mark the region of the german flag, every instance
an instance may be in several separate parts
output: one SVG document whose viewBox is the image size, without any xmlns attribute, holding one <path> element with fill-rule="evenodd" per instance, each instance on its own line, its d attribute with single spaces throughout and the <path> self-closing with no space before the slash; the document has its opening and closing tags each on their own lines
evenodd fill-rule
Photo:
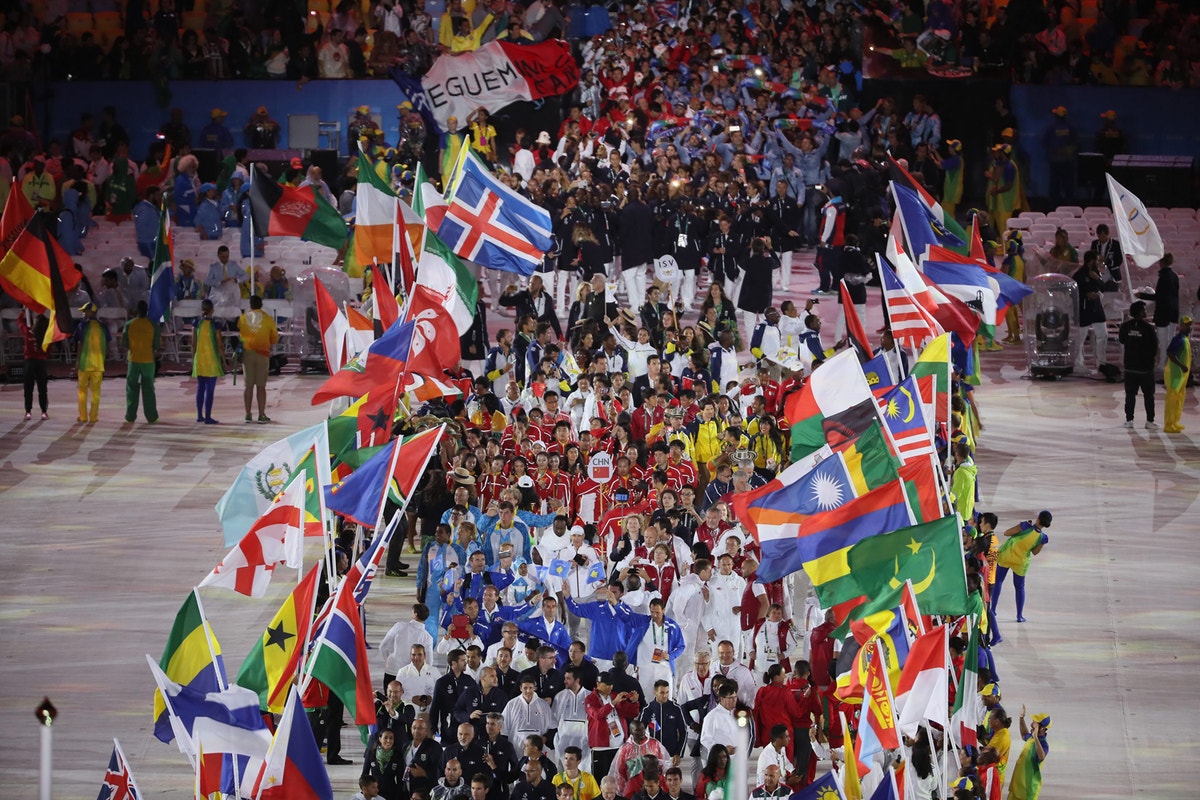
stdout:
<svg viewBox="0 0 1200 800">
<path fill-rule="evenodd" d="M 24 306 L 38 313 L 49 310 L 51 323 L 44 346 L 71 333 L 73 323 L 67 294 L 79 284 L 80 274 L 74 268 L 70 257 L 50 234 L 46 215 L 40 213 L 33 215 L 24 229 L 17 236 L 11 248 L 0 262 L 0 286 Z"/>
</svg>

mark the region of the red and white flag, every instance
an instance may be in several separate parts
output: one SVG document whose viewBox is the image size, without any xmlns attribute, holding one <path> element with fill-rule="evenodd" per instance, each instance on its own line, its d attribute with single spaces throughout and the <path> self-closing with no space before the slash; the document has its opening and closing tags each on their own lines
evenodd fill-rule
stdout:
<svg viewBox="0 0 1200 800">
<path fill-rule="evenodd" d="M 264 595 L 276 565 L 282 563 L 287 567 L 300 569 L 303 555 L 305 481 L 293 480 L 260 517 L 243 538 L 199 585 L 204 586 L 221 586 L 251 597 L 260 597 Z"/>
<path fill-rule="evenodd" d="M 319 279 L 315 279 L 317 317 L 329 375 L 335 374 L 347 362 L 346 347 L 346 338 L 349 331 L 349 325 L 345 316 L 341 312 L 337 303 L 332 297 Z"/>
<path fill-rule="evenodd" d="M 899 714 L 899 730 L 906 736 L 913 736 L 920 726 L 929 720 L 945 728 L 949 721 L 949 690 L 948 669 L 950 662 L 948 628 L 942 625 L 917 638 L 911 647 L 895 692 L 895 701 Z"/>
<path fill-rule="evenodd" d="M 119 744 L 118 740 L 114 738 L 113 742 L 114 746 L 98 798 L 98 800 L 141 800 L 142 796 L 136 785 L 132 770 Z"/>
<path fill-rule="evenodd" d="M 407 367 L 408 371 L 430 376 L 441 375 L 444 370 L 455 365 L 461 357 L 459 332 L 446 306 L 446 299 L 426 286 L 417 284 L 409 301 L 407 319 L 415 324 Z"/>
</svg>

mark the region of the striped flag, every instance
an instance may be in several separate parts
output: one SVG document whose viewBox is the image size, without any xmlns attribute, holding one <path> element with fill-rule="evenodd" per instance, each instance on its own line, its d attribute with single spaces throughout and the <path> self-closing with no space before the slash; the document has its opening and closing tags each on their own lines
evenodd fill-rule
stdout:
<svg viewBox="0 0 1200 800">
<path fill-rule="evenodd" d="M 350 712 L 356 724 L 368 725 L 375 722 L 375 716 L 366 644 L 361 615 L 355 601 L 353 587 L 348 576 L 339 588 L 330 612 L 316 636 L 308 666 L 308 673 L 326 686 L 339 697 Z"/>
<path fill-rule="evenodd" d="M 292 684 L 305 648 L 309 640 L 310 625 L 313 615 L 317 584 L 321 576 L 321 563 L 317 562 L 310 570 L 307 576 L 295 587 L 266 628 L 259 640 L 251 649 L 238 672 L 236 684 L 258 692 L 261 708 L 276 713 L 283 712 L 288 689 Z"/>
<path fill-rule="evenodd" d="M 142 796 L 138 789 L 130 766 L 120 746 L 118 740 L 114 738 L 114 746 L 97 800 L 141 800 Z"/>
<path fill-rule="evenodd" d="M 427 232 L 419 263 L 416 284 L 428 287 L 444 299 L 444 307 L 448 310 L 460 336 L 470 329 L 474 321 L 478 297 L 478 281 L 456 255 L 432 232 Z"/>
<path fill-rule="evenodd" d="M 393 256 L 393 233 L 397 216 L 397 196 L 376 171 L 366 156 L 360 153 L 357 163 L 356 215 L 354 233 L 354 255 L 359 264 L 366 268 L 374 262 L 391 263 Z"/>
<path fill-rule="evenodd" d="M 884 291 L 885 304 L 891 331 L 896 341 L 913 349 L 921 347 L 929 340 L 943 332 L 937 321 L 922 307 L 899 279 L 890 265 L 881 255 L 877 254 L 877 262 Z"/>
<path fill-rule="evenodd" d="M 904 463 L 924 458 L 936 452 L 932 433 L 929 426 L 915 379 L 910 376 L 899 384 L 882 391 L 876 395 L 883 417 L 891 434 L 897 454 Z"/>
<path fill-rule="evenodd" d="M 349 323 L 335 301 L 318 277 L 315 282 L 317 316 L 326 363 L 329 374 L 334 374 L 347 362 L 346 339 L 349 332 Z"/>
</svg>

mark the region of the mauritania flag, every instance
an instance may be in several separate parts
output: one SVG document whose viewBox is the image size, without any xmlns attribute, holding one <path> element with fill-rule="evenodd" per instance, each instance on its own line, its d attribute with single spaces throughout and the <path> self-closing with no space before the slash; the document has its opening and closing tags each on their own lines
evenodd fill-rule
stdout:
<svg viewBox="0 0 1200 800">
<path fill-rule="evenodd" d="M 785 415 L 791 425 L 792 457 L 796 459 L 812 452 L 827 444 L 834 447 L 866 430 L 872 422 L 880 419 L 879 411 L 855 351 L 849 348 L 828 359 L 817 368 L 801 390 L 792 394 L 786 402 Z"/>
<path fill-rule="evenodd" d="M 161 658 L 158 665 L 170 681 L 202 695 L 209 692 L 220 692 L 227 682 L 220 646 L 204 615 L 197 592 L 192 590 L 177 614 Z M 175 735 L 161 691 L 156 691 L 154 697 L 155 736 L 166 744 L 174 740 Z"/>
<path fill-rule="evenodd" d="M 173 275 L 173 231 L 165 204 L 160 211 L 158 232 L 153 245 L 154 251 L 151 266 L 151 282 L 148 305 L 148 317 L 152 322 L 159 323 L 169 316 L 175 290 L 175 283 Z"/>
<path fill-rule="evenodd" d="M 416 284 L 428 287 L 444 299 L 444 307 L 449 311 L 460 336 L 472 327 L 478 298 L 478 282 L 458 257 L 433 232 L 427 232 L 417 269 Z"/>
<path fill-rule="evenodd" d="M 316 588 L 320 575 L 320 561 L 312 567 L 307 575 L 291 592 L 241 666 L 236 679 L 237 684 L 257 692 L 263 709 L 277 714 L 283 711 L 289 688 L 309 639 L 309 632 L 315 602 Z"/>
<path fill-rule="evenodd" d="M 896 529 L 862 541 L 849 551 L 851 593 L 875 597 L 910 580 L 923 613 L 959 616 L 968 612 L 965 566 L 962 554 L 960 518 L 954 514 L 929 523 Z"/>
<path fill-rule="evenodd" d="M 215 507 L 223 528 L 225 545 L 231 547 L 241 540 L 276 497 L 287 485 L 309 450 L 315 446 L 318 454 L 316 461 L 318 466 L 323 455 L 328 461 L 329 441 L 326 422 L 322 421 L 269 445 L 247 463 Z"/>
<path fill-rule="evenodd" d="M 760 544 L 763 556 L 758 577 L 764 581 L 773 581 L 800 570 L 804 566 L 796 538 L 805 535 L 803 523 L 812 514 L 838 507 L 856 496 L 855 488 L 843 457 L 825 446 L 787 469 L 772 481 L 753 491 L 735 495 L 732 502 L 734 513 Z"/>
<path fill-rule="evenodd" d="M 354 598 L 353 586 L 344 578 L 331 610 L 315 639 L 307 671 L 340 698 L 353 717 L 356 724 L 368 725 L 375 722 L 375 716 L 365 639 L 360 612 Z"/>
</svg>

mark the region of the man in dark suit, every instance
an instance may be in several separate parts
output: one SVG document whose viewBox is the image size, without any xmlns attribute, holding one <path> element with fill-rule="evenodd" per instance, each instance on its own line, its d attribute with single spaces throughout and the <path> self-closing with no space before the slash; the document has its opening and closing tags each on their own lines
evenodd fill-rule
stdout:
<svg viewBox="0 0 1200 800">
<path fill-rule="evenodd" d="M 646 271 L 653 261 L 653 241 L 654 219 L 652 210 L 643 202 L 641 188 L 633 185 L 627 192 L 627 201 L 618 218 L 618 246 L 621 257 L 621 270 L 630 309 L 640 309 L 646 299 Z"/>
<path fill-rule="evenodd" d="M 499 299 L 499 305 L 507 307 L 515 307 L 517 320 L 527 314 L 533 316 L 537 323 L 547 323 L 553 330 L 557 339 L 562 340 L 563 334 L 551 295 L 544 290 L 543 281 L 540 275 L 535 274 L 530 277 L 528 289 L 518 292 L 515 284 L 509 285 Z"/>
<path fill-rule="evenodd" d="M 1096 229 L 1097 238 L 1091 243 L 1090 250 L 1096 252 L 1101 265 L 1107 269 L 1113 281 L 1119 283 L 1122 279 L 1122 266 L 1124 258 L 1120 242 L 1110 237 L 1109 227 L 1105 224 L 1098 224 Z"/>
</svg>

